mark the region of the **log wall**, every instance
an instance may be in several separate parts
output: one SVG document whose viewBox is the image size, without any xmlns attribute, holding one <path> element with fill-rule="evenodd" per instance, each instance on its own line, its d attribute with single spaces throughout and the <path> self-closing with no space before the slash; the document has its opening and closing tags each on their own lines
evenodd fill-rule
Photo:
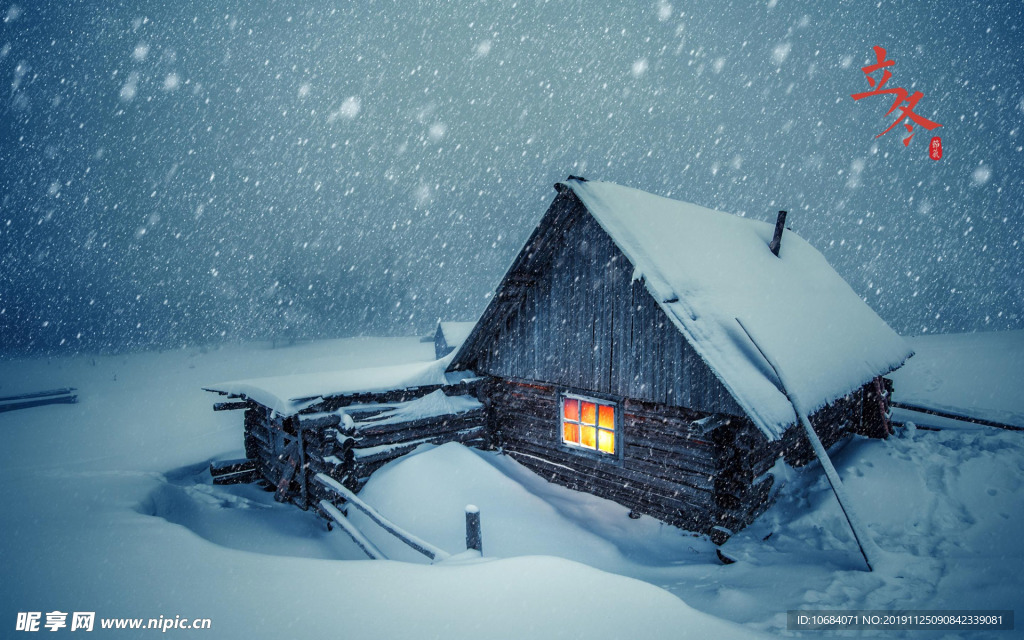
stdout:
<svg viewBox="0 0 1024 640">
<path fill-rule="evenodd" d="M 480 394 L 491 417 L 492 441 L 506 453 L 550 481 L 603 497 L 687 530 L 713 534 L 716 526 L 734 533 L 749 524 L 772 504 L 774 477 L 768 472 L 781 456 L 794 466 L 802 466 L 815 457 L 800 429 L 790 429 L 782 440 L 770 441 L 746 418 L 707 413 L 627 398 L 606 397 L 618 407 L 617 456 L 590 454 L 561 443 L 560 396 L 565 392 L 594 396 L 593 392 L 528 381 L 496 378 L 481 388 Z M 826 448 L 850 434 L 861 423 L 862 390 L 816 412 L 811 418 Z"/>
<path fill-rule="evenodd" d="M 700 421 L 708 416 L 686 409 L 630 400 L 618 403 L 617 443 L 621 456 L 589 455 L 562 445 L 560 431 L 560 390 L 556 386 L 501 379 L 482 389 L 496 418 L 498 441 L 503 451 L 552 482 L 613 500 L 639 513 L 643 513 L 692 531 L 707 532 L 717 522 L 716 515 L 719 510 L 714 499 L 714 478 L 716 466 L 716 444 L 705 434 L 706 424 Z"/>
<path fill-rule="evenodd" d="M 392 424 L 373 424 L 373 416 L 435 388 L 352 396 L 346 412 L 360 422 L 344 423 L 335 408 L 346 401 L 336 397 L 287 419 L 250 400 L 245 400 L 245 452 L 257 472 L 275 491 L 279 500 L 292 502 L 305 509 L 323 499 L 333 499 L 313 477 L 322 472 L 357 493 L 375 470 L 425 443 L 459 442 L 482 448 L 495 446 L 551 482 L 613 500 L 631 509 L 690 531 L 710 534 L 717 540 L 748 525 L 772 503 L 774 477 L 768 472 L 781 456 L 792 466 L 805 465 L 815 457 L 801 430 L 791 427 L 780 441 L 768 441 L 749 419 L 632 399 L 599 394 L 585 390 L 525 380 L 491 378 L 481 383 L 444 389 L 454 395 L 474 391 L 485 407 L 471 412 Z M 606 399 L 617 407 L 617 456 L 579 451 L 561 443 L 560 396 L 566 392 Z M 867 412 L 875 401 L 866 387 L 816 412 L 810 417 L 824 445 L 829 448 L 853 432 L 863 431 Z"/>
</svg>

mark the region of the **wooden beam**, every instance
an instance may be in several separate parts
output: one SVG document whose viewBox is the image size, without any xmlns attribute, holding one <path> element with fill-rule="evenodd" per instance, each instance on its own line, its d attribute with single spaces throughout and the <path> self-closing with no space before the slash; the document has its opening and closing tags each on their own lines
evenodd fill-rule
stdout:
<svg viewBox="0 0 1024 640">
<path fill-rule="evenodd" d="M 253 469 L 245 470 L 233 473 L 229 473 L 216 476 L 213 479 L 213 484 L 220 485 L 246 484 L 254 482 L 260 478 L 257 470 L 254 467 Z"/>
<path fill-rule="evenodd" d="M 854 510 L 853 504 L 846 492 L 844 486 L 825 449 L 813 428 L 799 398 L 792 395 L 791 386 L 787 384 L 787 374 L 777 367 L 776 363 L 762 347 L 743 323 L 736 317 L 738 324 L 764 359 L 775 373 L 780 383 L 782 392 L 790 402 L 825 472 L 830 485 L 857 543 L 869 571 L 873 571 L 875 562 L 881 557 L 881 552 L 872 538 L 868 536 Z"/>
<path fill-rule="evenodd" d="M 348 489 L 332 478 L 323 474 L 317 474 L 316 479 L 320 484 L 329 489 L 349 503 L 364 512 L 371 520 L 415 550 L 433 560 L 439 560 L 447 558 L 450 554 L 404 530 L 386 518 L 364 502 Z"/>
<path fill-rule="evenodd" d="M 0 413 L 34 407 L 55 404 L 72 404 L 77 403 L 77 396 L 73 395 L 66 395 L 49 398 L 45 398 L 34 400 L 29 400 L 21 402 L 13 402 L 5 404 L 0 404 Z"/>
<path fill-rule="evenodd" d="M 295 458 L 296 444 L 294 441 L 286 446 L 279 458 L 283 463 L 284 468 L 276 486 L 275 499 L 280 502 L 286 502 L 288 497 L 291 481 L 297 471 L 298 463 Z"/>
<path fill-rule="evenodd" d="M 297 442 L 299 459 L 297 471 L 300 479 L 300 492 L 302 503 L 302 507 L 304 510 L 308 508 L 307 469 L 305 448 L 304 441 L 305 431 L 298 420 L 295 421 L 299 423 L 297 427 L 297 434 L 298 438 Z"/>
<path fill-rule="evenodd" d="M 222 475 L 243 471 L 250 470 L 255 468 L 255 462 L 247 458 L 236 459 L 223 461 L 210 462 L 210 469 L 211 476 L 216 477 Z"/>
<path fill-rule="evenodd" d="M 318 505 L 319 510 L 343 529 L 369 558 L 374 559 L 387 559 L 387 557 L 354 526 L 341 512 L 338 508 L 326 500 L 321 500 Z"/>
<path fill-rule="evenodd" d="M 213 408 L 214 411 L 222 411 L 241 410 L 249 408 L 250 404 L 244 401 L 240 402 L 234 401 L 232 402 L 222 402 L 214 403 Z"/>
<path fill-rule="evenodd" d="M 332 414 L 324 415 L 308 416 L 300 414 L 298 416 L 299 426 L 304 429 L 321 429 L 331 427 L 335 427 L 339 425 L 341 421 L 341 415 L 334 413 Z"/>
<path fill-rule="evenodd" d="M 0 397 L 0 402 L 36 398 L 60 395 L 67 395 L 77 390 L 74 388 L 62 388 L 53 390 L 27 393 L 18 395 Z"/>
<path fill-rule="evenodd" d="M 959 421 L 1016 431 L 1024 431 L 1024 428 L 1021 427 L 984 419 L 971 417 L 959 414 L 932 409 L 910 404 L 890 401 L 890 406 L 906 410 Z"/>
</svg>

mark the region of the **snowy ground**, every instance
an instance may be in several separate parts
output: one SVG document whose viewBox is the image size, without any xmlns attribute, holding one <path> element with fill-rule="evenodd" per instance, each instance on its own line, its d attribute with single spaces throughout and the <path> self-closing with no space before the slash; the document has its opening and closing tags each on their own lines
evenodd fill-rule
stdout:
<svg viewBox="0 0 1024 640">
<path fill-rule="evenodd" d="M 411 338 L 342 340 L 274 350 L 264 346 L 0 363 L 0 395 L 65 386 L 77 386 L 81 402 L 0 414 L 0 476 L 5 490 L 0 499 L 0 637 L 11 635 L 18 611 L 96 611 L 98 617 L 209 617 L 214 632 L 168 631 L 181 637 L 637 637 L 738 637 L 785 634 L 786 610 L 798 608 L 1022 608 L 1024 544 L 1019 535 L 1024 518 L 1017 499 L 1024 476 L 1024 434 L 992 429 L 969 431 L 902 431 L 888 442 L 857 440 L 833 457 L 850 491 L 862 504 L 862 519 L 888 554 L 885 567 L 867 574 L 823 476 L 815 469 L 790 474 L 777 506 L 725 546 L 741 562 L 723 567 L 708 542 L 644 517 L 634 522 L 619 505 L 546 483 L 508 458 L 453 445 L 426 447 L 378 472 L 361 494 L 367 501 L 423 538 L 456 553 L 463 547 L 463 506 L 472 502 L 482 509 L 485 560 L 461 559 L 430 567 L 356 516 L 352 518 L 396 561 L 369 562 L 340 531 L 328 533 L 315 516 L 280 504 L 255 486 L 214 487 L 205 471 L 208 460 L 241 456 L 241 418 L 237 412 L 213 413 L 202 386 L 227 379 L 428 360 L 433 347 Z M 913 631 L 914 638 L 943 636 Z"/>
</svg>

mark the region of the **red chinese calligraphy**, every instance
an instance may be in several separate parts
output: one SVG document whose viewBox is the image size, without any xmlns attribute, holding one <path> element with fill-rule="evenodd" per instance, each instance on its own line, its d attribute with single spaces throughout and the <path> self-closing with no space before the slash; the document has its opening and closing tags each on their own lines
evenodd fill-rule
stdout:
<svg viewBox="0 0 1024 640">
<path fill-rule="evenodd" d="M 850 95 L 856 102 L 866 97 L 885 94 L 894 95 L 895 99 L 885 115 L 889 115 L 898 110 L 901 114 L 889 127 L 875 137 L 880 137 L 902 122 L 910 135 L 902 141 L 907 146 L 916 133 L 912 130 L 915 123 L 928 131 L 943 126 L 914 112 L 915 107 L 923 96 L 920 90 L 908 95 L 908 91 L 902 88 L 882 88 L 892 77 L 892 72 L 886 69 L 895 65 L 894 60 L 888 60 L 886 50 L 880 46 L 875 46 L 876 63 L 861 68 L 873 90 Z M 879 70 L 883 72 L 881 78 L 877 79 L 871 75 Z"/>
</svg>

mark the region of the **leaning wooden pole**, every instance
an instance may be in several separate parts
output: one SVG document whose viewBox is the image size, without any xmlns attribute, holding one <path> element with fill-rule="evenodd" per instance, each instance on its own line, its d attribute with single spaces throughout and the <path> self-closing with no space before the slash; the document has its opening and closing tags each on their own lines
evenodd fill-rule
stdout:
<svg viewBox="0 0 1024 640">
<path fill-rule="evenodd" d="M 863 529 L 843 484 L 825 449 L 813 428 L 798 398 L 794 396 L 781 370 L 740 320 L 736 318 L 738 323 L 755 347 L 779 378 L 781 390 L 790 402 L 806 434 L 819 461 L 824 469 L 830 485 L 848 523 L 869 571 L 873 571 L 875 563 L 871 557 L 879 558 L 881 551 Z"/>
</svg>

